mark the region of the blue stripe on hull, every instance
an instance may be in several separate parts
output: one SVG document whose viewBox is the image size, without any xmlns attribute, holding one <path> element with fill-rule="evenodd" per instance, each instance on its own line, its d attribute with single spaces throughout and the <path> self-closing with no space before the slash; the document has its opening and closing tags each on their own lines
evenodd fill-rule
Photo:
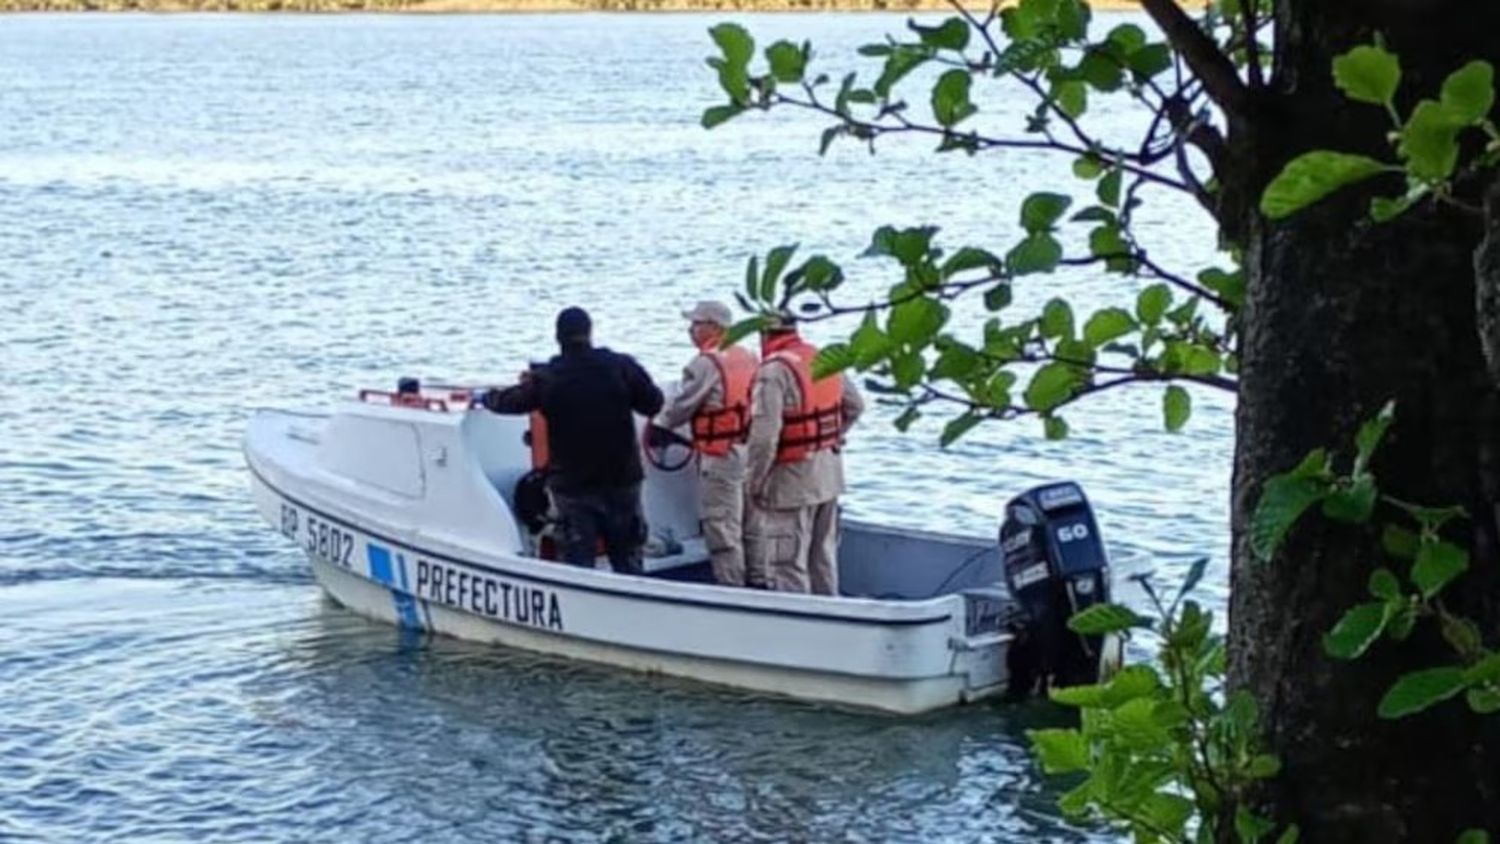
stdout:
<svg viewBox="0 0 1500 844">
<path fill-rule="evenodd" d="M 423 625 L 419 617 L 415 599 L 407 591 L 407 581 L 404 560 L 398 560 L 394 564 L 389 550 L 373 543 L 367 543 L 367 556 L 371 579 L 390 587 L 398 622 L 401 627 L 419 630 L 423 629 Z"/>
</svg>

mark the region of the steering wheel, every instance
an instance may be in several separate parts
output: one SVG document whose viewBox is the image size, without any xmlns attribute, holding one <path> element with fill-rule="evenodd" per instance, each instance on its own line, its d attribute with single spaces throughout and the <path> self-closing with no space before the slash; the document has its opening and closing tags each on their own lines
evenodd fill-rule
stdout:
<svg viewBox="0 0 1500 844">
<path fill-rule="evenodd" d="M 641 443 L 644 457 L 649 464 L 663 472 L 676 472 L 687 466 L 696 454 L 692 441 L 670 429 L 662 428 L 648 423 L 642 428 Z"/>
</svg>

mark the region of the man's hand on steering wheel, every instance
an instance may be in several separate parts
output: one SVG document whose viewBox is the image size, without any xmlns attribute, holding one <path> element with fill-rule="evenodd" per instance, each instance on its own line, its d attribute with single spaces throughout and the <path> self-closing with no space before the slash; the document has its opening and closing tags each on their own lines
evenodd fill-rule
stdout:
<svg viewBox="0 0 1500 844">
<path fill-rule="evenodd" d="M 642 437 L 643 452 L 646 459 L 651 465 L 664 472 L 672 472 L 682 469 L 691 461 L 695 453 L 692 442 L 669 429 L 648 422 L 643 432 Z M 681 447 L 685 453 L 681 460 L 669 462 L 668 456 L 669 450 L 674 447 Z"/>
</svg>

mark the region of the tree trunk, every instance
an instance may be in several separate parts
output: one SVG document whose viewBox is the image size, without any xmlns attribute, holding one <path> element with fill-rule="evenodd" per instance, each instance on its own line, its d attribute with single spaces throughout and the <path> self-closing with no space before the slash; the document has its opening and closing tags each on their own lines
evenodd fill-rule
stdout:
<svg viewBox="0 0 1500 844">
<path fill-rule="evenodd" d="M 1341 662 L 1324 655 L 1322 637 L 1349 607 L 1368 600 L 1367 577 L 1383 560 L 1377 530 L 1336 525 L 1311 511 L 1272 562 L 1258 562 L 1248 548 L 1248 524 L 1265 478 L 1290 468 L 1317 446 L 1349 452 L 1357 427 L 1392 397 L 1397 401 L 1396 421 L 1373 466 L 1382 492 L 1429 505 L 1463 504 L 1475 519 L 1451 537 L 1473 549 L 1472 565 L 1443 600 L 1481 625 L 1489 647 L 1500 643 L 1500 551 L 1496 542 L 1496 502 L 1500 500 L 1500 394 L 1488 374 L 1475 305 L 1488 289 L 1476 285 L 1476 255 L 1488 228 L 1476 214 L 1429 201 L 1388 225 L 1368 221 L 1369 196 L 1403 190 L 1395 180 L 1366 191 L 1347 190 L 1287 220 L 1272 223 L 1244 208 L 1249 286 L 1244 318 L 1233 503 L 1234 558 L 1230 615 L 1231 683 L 1252 692 L 1283 770 L 1266 794 L 1278 819 L 1303 825 L 1303 841 L 1450 841 L 1466 827 L 1500 831 L 1500 716 L 1476 717 L 1459 698 L 1410 718 L 1386 722 L 1376 716 L 1376 703 L 1400 673 L 1458 661 L 1427 620 L 1406 644 L 1381 640 L 1359 661 Z M 1261 113 L 1230 127 L 1235 160 L 1255 162 L 1255 169 L 1231 175 L 1256 188 L 1299 152 L 1323 148 L 1393 157 L 1384 137 L 1391 127 L 1383 108 L 1347 101 L 1331 84 L 1331 58 L 1381 32 L 1402 63 L 1401 112 L 1406 115 L 1419 97 L 1436 97 L 1444 76 L 1474 57 L 1500 64 L 1500 3 L 1393 0 L 1279 0 L 1274 81 Z M 1477 205 L 1483 193 L 1470 186 L 1468 198 Z M 1378 510 L 1376 522 L 1393 519 L 1390 511 Z"/>
</svg>

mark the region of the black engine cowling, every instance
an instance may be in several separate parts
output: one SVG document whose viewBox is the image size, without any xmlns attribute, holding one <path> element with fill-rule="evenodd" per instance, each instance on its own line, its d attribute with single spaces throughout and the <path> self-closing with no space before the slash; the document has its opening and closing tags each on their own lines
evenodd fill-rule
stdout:
<svg viewBox="0 0 1500 844">
<path fill-rule="evenodd" d="M 1078 484 L 1064 482 L 1035 487 L 1009 501 L 999 537 L 1007 586 L 1026 612 L 1026 622 L 1010 652 L 1011 693 L 1023 696 L 1044 688 L 1098 682 L 1104 643 L 1102 636 L 1083 636 L 1068 630 L 1067 621 L 1075 612 L 1109 600 L 1109 561 L 1091 507 Z"/>
</svg>

